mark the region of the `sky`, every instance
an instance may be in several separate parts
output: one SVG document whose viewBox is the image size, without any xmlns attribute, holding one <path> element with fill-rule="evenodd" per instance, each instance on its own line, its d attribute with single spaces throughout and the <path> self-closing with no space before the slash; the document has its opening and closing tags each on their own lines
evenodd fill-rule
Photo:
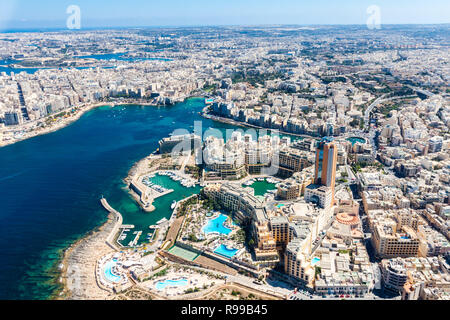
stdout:
<svg viewBox="0 0 450 320">
<path fill-rule="evenodd" d="M 450 23 L 450 0 L 444 0 L 323 0 L 180 0 L 73 0 L 0 0 L 0 29 L 41 28 L 65 28 L 67 19 L 71 15 L 65 12 L 70 5 L 78 5 L 81 13 L 81 28 L 110 27 L 171 26 L 229 25 L 295 24 L 300 25 L 323 24 L 366 24 L 370 15 L 366 9 L 372 5 L 380 7 L 380 24 L 417 24 Z"/>
</svg>

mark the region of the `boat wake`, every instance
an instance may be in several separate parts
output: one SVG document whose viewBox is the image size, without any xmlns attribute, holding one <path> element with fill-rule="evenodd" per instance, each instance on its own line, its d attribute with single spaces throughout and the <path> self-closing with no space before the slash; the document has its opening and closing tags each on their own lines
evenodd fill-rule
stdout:
<svg viewBox="0 0 450 320">
<path fill-rule="evenodd" d="M 0 181 L 4 181 L 18 176 L 23 174 L 24 173 L 28 171 L 29 170 L 24 170 L 24 171 L 17 173 L 4 177 L 0 177 Z"/>
</svg>

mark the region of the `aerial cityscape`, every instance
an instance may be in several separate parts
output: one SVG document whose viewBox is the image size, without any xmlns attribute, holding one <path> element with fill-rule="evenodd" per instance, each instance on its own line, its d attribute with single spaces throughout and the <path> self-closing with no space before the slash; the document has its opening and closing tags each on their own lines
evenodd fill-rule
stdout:
<svg viewBox="0 0 450 320">
<path fill-rule="evenodd" d="M 0 31 L 0 217 L 2 221 L 0 266 L 0 299 L 127 300 L 450 300 L 450 24 L 335 24 L 299 25 L 293 24 L 83 28 L 74 19 L 66 28 Z"/>
</svg>

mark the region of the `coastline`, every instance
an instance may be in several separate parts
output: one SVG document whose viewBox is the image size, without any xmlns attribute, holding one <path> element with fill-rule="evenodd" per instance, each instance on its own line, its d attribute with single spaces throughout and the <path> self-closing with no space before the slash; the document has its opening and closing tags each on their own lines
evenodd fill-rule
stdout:
<svg viewBox="0 0 450 320">
<path fill-rule="evenodd" d="M 282 131 L 278 129 L 268 128 L 251 124 L 239 121 L 232 119 L 216 116 L 210 114 L 203 110 L 200 114 L 203 118 L 208 119 L 222 123 L 241 127 L 257 129 L 269 130 L 273 131 L 277 130 L 280 134 L 294 136 L 302 138 L 305 138 L 320 139 L 320 136 L 315 136 L 304 134 L 299 134 L 288 132 Z"/>
<path fill-rule="evenodd" d="M 109 106 L 111 107 L 124 105 L 135 106 L 166 107 L 170 105 L 160 105 L 148 102 L 143 101 L 139 101 L 135 99 L 130 99 L 130 100 L 107 102 L 100 102 L 96 103 L 72 108 L 77 108 L 76 113 L 62 120 L 56 124 L 48 127 L 45 127 L 39 130 L 34 130 L 27 133 L 24 137 L 10 141 L 4 142 L 0 140 L 0 148 L 15 144 L 15 143 L 23 141 L 42 135 L 48 134 L 57 131 L 66 127 L 80 119 L 85 113 L 99 107 Z M 189 96 L 185 97 L 179 101 L 175 101 L 174 104 L 183 102 L 190 98 L 194 98 L 199 97 L 196 95 L 194 96 Z M 44 121 L 51 116 L 39 120 Z M 64 113 L 64 110 L 60 111 Z"/>
<path fill-rule="evenodd" d="M 114 295 L 110 290 L 104 289 L 97 280 L 96 275 L 97 262 L 102 257 L 110 253 L 120 251 L 114 244 L 112 237 L 117 234 L 117 224 L 122 225 L 122 215 L 109 206 L 107 202 L 103 203 L 102 199 L 103 208 L 109 213 L 105 222 L 91 231 L 69 246 L 64 252 L 60 265 L 58 282 L 59 281 L 61 285 L 61 289 L 56 291 L 52 298 L 53 300 L 106 300 L 113 299 Z M 128 186 L 135 176 L 139 175 L 151 156 L 151 154 L 139 160 L 131 167 L 123 181 Z M 137 201 L 141 208 L 145 210 L 142 206 L 138 195 L 129 188 L 129 194 Z M 153 244 L 156 244 L 156 237 Z"/>
<path fill-rule="evenodd" d="M 60 292 L 56 292 L 53 299 L 58 300 L 78 300 L 97 299 L 106 300 L 111 298 L 111 292 L 101 288 L 98 284 L 95 274 L 97 260 L 108 253 L 115 252 L 107 243 L 108 239 L 115 228 L 117 221 L 113 213 L 109 213 L 106 220 L 103 224 L 91 231 L 71 245 L 65 251 L 61 263 L 60 274 L 61 288 Z"/>
<path fill-rule="evenodd" d="M 102 300 L 114 298 L 111 292 L 101 287 L 97 281 L 95 274 L 97 261 L 103 256 L 109 253 L 117 251 L 108 244 L 108 240 L 117 222 L 113 213 L 109 212 L 107 219 L 104 223 L 94 228 L 86 233 L 81 237 L 63 250 L 58 263 L 58 276 L 56 279 L 61 286 L 48 298 L 54 300 L 61 300 L 65 299 L 72 300 L 98 299 Z M 80 119 L 83 114 L 98 107 L 123 105 L 146 106 L 155 106 L 154 104 L 129 101 L 122 101 L 120 102 L 98 103 L 82 107 L 80 107 L 74 115 L 51 127 L 35 132 L 31 135 L 4 145 L 0 145 L 0 147 L 19 142 L 34 137 L 57 131 L 71 124 Z M 137 161 L 130 169 L 123 181 L 128 185 L 134 175 L 138 173 L 141 165 L 145 163 L 150 155 Z M 139 203 L 139 198 L 129 189 L 129 194 Z M 199 96 L 190 96 L 183 99 L 195 98 Z"/>
<path fill-rule="evenodd" d="M 150 202 L 150 204 L 148 208 L 144 207 L 142 203 L 142 196 L 139 196 L 130 186 L 135 178 L 137 178 L 139 175 L 142 167 L 145 166 L 146 162 L 151 155 L 149 155 L 137 161 L 128 172 L 126 177 L 123 180 L 123 181 L 127 187 L 128 194 L 136 201 L 140 208 L 149 213 L 150 212 L 154 211 L 156 209 L 153 205 L 153 198 Z"/>
<path fill-rule="evenodd" d="M 82 115 L 89 111 L 99 107 L 106 106 L 114 106 L 114 103 L 98 103 L 85 106 L 79 107 L 76 112 L 76 113 L 69 117 L 64 119 L 60 122 L 54 125 L 44 128 L 40 130 L 34 130 L 28 133 L 23 138 L 5 142 L 0 142 L 0 148 L 15 144 L 15 143 L 23 141 L 42 135 L 48 134 L 57 131 L 66 127 L 80 119 Z"/>
<path fill-rule="evenodd" d="M 112 208 L 111 208 L 105 200 L 106 204 L 102 202 L 103 208 L 109 212 L 106 221 L 101 225 L 90 231 L 67 248 L 64 251 L 62 259 L 59 264 L 59 276 L 58 280 L 62 286 L 51 298 L 54 300 L 109 300 L 114 298 L 114 294 L 110 290 L 104 289 L 98 282 L 95 274 L 98 260 L 107 254 L 118 251 L 112 242 L 112 237 L 117 234 L 117 225 L 122 223 L 122 216 Z M 122 181 L 128 185 L 131 181 L 133 176 L 139 173 L 139 168 L 144 164 L 148 156 L 135 163 L 130 169 L 127 175 Z M 130 189 L 129 193 L 140 205 L 140 198 Z"/>
<path fill-rule="evenodd" d="M 105 222 L 87 233 L 65 249 L 58 265 L 60 264 L 58 280 L 62 287 L 54 293 L 50 298 L 54 300 L 77 300 L 98 299 L 103 300 L 112 298 L 111 293 L 100 287 L 95 276 L 96 265 L 98 260 L 103 256 L 111 252 L 115 251 L 108 243 L 117 222 L 114 214 L 110 211 Z M 66 122 L 65 125 L 47 132 L 42 132 L 38 134 L 44 134 L 52 132 L 64 127 L 77 120 L 86 112 L 95 108 L 103 106 L 128 105 L 146 105 L 136 102 L 135 103 L 111 104 L 102 103 L 91 105 L 77 113 L 76 117 L 70 117 L 71 122 Z M 137 174 L 141 165 L 147 160 L 148 155 L 135 163 L 128 172 L 126 177 L 123 178 L 123 182 L 128 186 L 131 181 L 133 176 Z M 128 193 L 139 203 L 140 199 L 131 189 Z M 80 281 L 84 281 L 84 285 L 80 287 Z M 149 106 L 155 106 L 150 104 L 145 104 Z"/>
</svg>

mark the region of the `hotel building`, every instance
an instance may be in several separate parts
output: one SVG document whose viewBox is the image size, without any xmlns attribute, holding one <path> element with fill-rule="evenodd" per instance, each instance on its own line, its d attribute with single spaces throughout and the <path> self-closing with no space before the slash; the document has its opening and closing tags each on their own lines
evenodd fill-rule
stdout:
<svg viewBox="0 0 450 320">
<path fill-rule="evenodd" d="M 297 199 L 300 195 L 300 186 L 294 179 L 290 179 L 280 183 L 277 188 L 277 196 L 281 199 L 286 200 L 290 200 Z"/>
<path fill-rule="evenodd" d="M 316 151 L 315 168 L 315 184 L 322 185 L 331 188 L 333 196 L 333 204 L 334 202 L 334 196 L 335 186 L 336 172 L 337 156 L 338 152 L 337 149 L 337 145 L 329 138 L 323 138 L 317 145 Z"/>
<path fill-rule="evenodd" d="M 290 148 L 285 148 L 279 151 L 279 168 L 278 175 L 282 177 L 288 177 L 292 176 L 295 172 L 299 172 L 305 168 L 311 165 L 307 152 L 296 149 Z"/>
<path fill-rule="evenodd" d="M 315 163 L 315 174 L 314 183 L 306 187 L 305 192 L 305 201 L 315 203 L 321 207 L 327 209 L 334 205 L 335 183 L 336 175 L 337 155 L 338 153 L 336 144 L 332 142 L 331 138 L 324 138 L 319 142 L 317 143 Z"/>
<path fill-rule="evenodd" d="M 230 184 L 217 184 L 204 187 L 204 192 L 207 197 L 214 199 L 220 203 L 225 209 L 231 211 L 239 221 L 250 221 L 252 233 L 256 244 L 255 251 L 256 260 L 278 260 L 278 253 L 276 249 L 276 243 L 270 230 L 269 221 L 267 214 L 262 202 L 249 192 L 251 188 L 245 188 Z"/>
</svg>

